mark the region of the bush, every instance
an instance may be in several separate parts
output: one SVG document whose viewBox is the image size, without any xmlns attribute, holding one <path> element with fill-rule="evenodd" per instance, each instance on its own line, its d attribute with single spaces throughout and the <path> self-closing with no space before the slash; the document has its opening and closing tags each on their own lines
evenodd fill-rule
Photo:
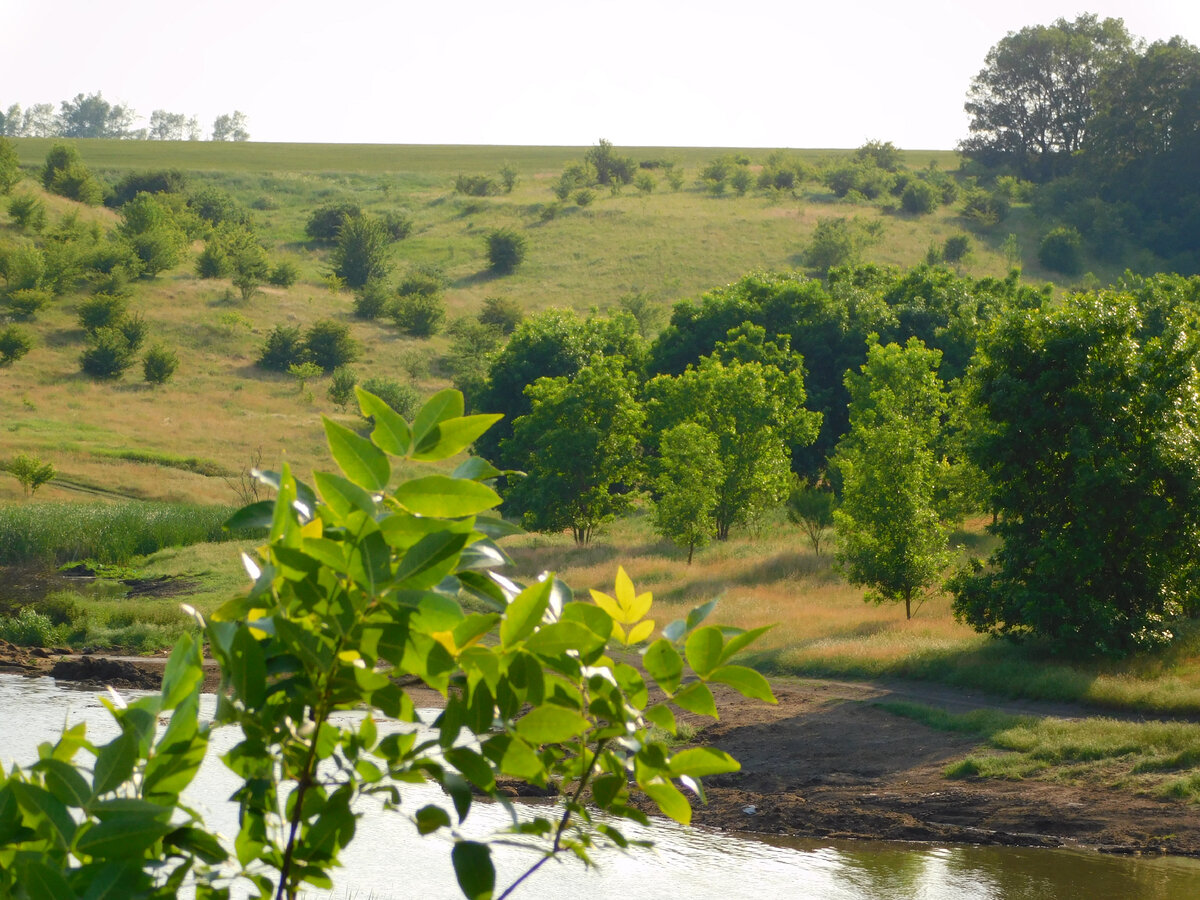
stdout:
<svg viewBox="0 0 1200 900">
<path fill-rule="evenodd" d="M 328 372 L 354 361 L 359 355 L 360 349 L 358 343 L 351 337 L 348 325 L 329 319 L 322 319 L 311 325 L 305 333 L 304 346 L 306 353 L 305 360 L 314 363 L 324 371 Z"/>
<path fill-rule="evenodd" d="M 11 292 L 6 299 L 7 308 L 13 317 L 21 319 L 31 319 L 43 308 L 47 306 L 53 299 L 53 292 L 43 289 L 23 289 Z"/>
<path fill-rule="evenodd" d="M 8 366 L 25 356 L 32 349 L 33 343 L 31 337 L 23 329 L 11 325 L 0 329 L 0 367 Z"/>
<path fill-rule="evenodd" d="M 498 328 L 505 335 L 510 335 L 524 319 L 524 315 L 519 303 L 511 299 L 495 297 L 489 297 L 484 300 L 483 307 L 478 316 L 478 320 L 483 324 Z"/>
<path fill-rule="evenodd" d="M 118 328 L 102 327 L 88 335 L 88 345 L 79 358 L 82 371 L 94 378 L 105 379 L 119 378 L 134 362 L 134 351 L 125 335 Z"/>
<path fill-rule="evenodd" d="M 439 331 L 445 318 L 445 306 L 440 294 L 411 293 L 400 295 L 391 307 L 391 315 L 397 326 L 402 332 L 411 336 L 425 338 L 430 337 Z"/>
<path fill-rule="evenodd" d="M 946 262 L 953 263 L 959 262 L 967 256 L 971 249 L 971 241 L 969 236 L 965 234 L 957 234 L 946 238 L 941 252 Z"/>
<path fill-rule="evenodd" d="M 499 193 L 499 188 L 494 180 L 488 176 L 459 174 L 455 179 L 454 188 L 455 192 L 464 195 L 480 197 L 490 196 Z"/>
<path fill-rule="evenodd" d="M 901 194 L 901 205 L 904 211 L 910 214 L 919 215 L 927 214 L 935 210 L 938 205 L 939 198 L 937 189 L 929 182 L 918 179 L 911 179 Z"/>
<path fill-rule="evenodd" d="M 574 192 L 573 199 L 576 204 L 581 207 L 587 207 L 594 201 L 596 194 L 591 190 L 586 188 L 582 188 Z"/>
<path fill-rule="evenodd" d="M 228 225 L 248 227 L 251 223 L 250 215 L 233 196 L 226 191 L 213 187 L 204 187 L 190 193 L 187 199 L 187 206 L 196 217 L 212 226 Z"/>
<path fill-rule="evenodd" d="M 273 371 L 286 372 L 291 365 L 301 362 L 305 355 L 305 347 L 300 328 L 296 326 L 277 325 L 268 335 L 256 363 L 259 367 Z"/>
<path fill-rule="evenodd" d="M 18 646 L 29 647 L 49 647 L 60 642 L 60 630 L 55 628 L 49 617 L 37 611 L 31 606 L 25 606 L 13 617 L 5 616 L 0 618 L 0 638 Z"/>
<path fill-rule="evenodd" d="M 410 269 L 397 286 L 397 293 L 404 295 L 418 294 L 427 295 L 433 295 L 440 294 L 446 286 L 447 282 L 445 275 L 439 267 L 432 265 L 418 265 Z"/>
<path fill-rule="evenodd" d="M 125 296 L 106 294 L 96 294 L 80 302 L 77 309 L 77 319 L 86 332 L 93 333 L 101 328 L 115 327 L 126 317 L 128 300 Z"/>
<path fill-rule="evenodd" d="M 19 159 L 14 146 L 6 137 L 0 136 L 0 194 L 7 194 L 21 178 Z"/>
<path fill-rule="evenodd" d="M 339 367 L 333 371 L 327 391 L 327 395 L 331 402 L 344 410 L 356 399 L 354 389 L 357 383 L 357 374 L 347 367 Z"/>
<path fill-rule="evenodd" d="M 805 263 L 824 275 L 833 267 L 850 264 L 857 257 L 860 241 L 850 221 L 843 218 L 819 219 L 808 246 L 804 252 Z"/>
<path fill-rule="evenodd" d="M 296 265 L 289 261 L 280 261 L 269 273 L 267 277 L 268 282 L 273 285 L 285 288 L 290 287 L 295 284 L 299 276 L 299 271 Z"/>
<path fill-rule="evenodd" d="M 102 201 L 104 192 L 102 187 L 83 163 L 76 148 L 63 144 L 55 144 L 48 154 L 41 175 L 43 186 L 51 192 L 88 205 L 97 205 Z"/>
<path fill-rule="evenodd" d="M 232 272 L 232 265 L 227 253 L 221 245 L 210 239 L 198 256 L 196 263 L 196 274 L 203 279 L 215 279 L 227 277 Z"/>
<path fill-rule="evenodd" d="M 486 251 L 490 270 L 501 275 L 513 273 L 524 259 L 527 249 L 526 238 L 510 226 L 491 230 L 485 236 Z"/>
<path fill-rule="evenodd" d="M 358 318 L 368 320 L 374 320 L 384 313 L 390 298 L 388 288 L 384 280 L 372 280 L 355 292 L 354 307 L 354 315 Z"/>
<path fill-rule="evenodd" d="M 399 414 L 406 419 L 411 419 L 418 410 L 421 400 L 419 395 L 413 387 L 385 377 L 373 377 L 363 381 L 361 386 L 366 391 L 378 397 Z"/>
<path fill-rule="evenodd" d="M 754 182 L 753 176 L 747 168 L 740 166 L 734 170 L 729 179 L 730 186 L 734 189 L 738 196 L 744 196 Z"/>
<path fill-rule="evenodd" d="M 12 195 L 8 204 L 8 212 L 18 226 L 23 229 L 35 233 L 43 232 L 46 222 L 46 209 L 44 203 L 35 195 L 24 193 Z"/>
<path fill-rule="evenodd" d="M 179 366 L 179 357 L 174 351 L 163 345 L 159 344 L 148 350 L 143 359 L 143 369 L 144 379 L 147 383 L 161 385 L 169 381 Z"/>
<path fill-rule="evenodd" d="M 383 216 L 382 221 L 385 229 L 393 242 L 406 239 L 412 232 L 414 225 L 413 218 L 404 212 L 394 211 L 388 211 Z"/>
<path fill-rule="evenodd" d="M 636 177 L 634 181 L 635 188 L 643 195 L 647 195 L 653 192 L 657 184 L 653 176 L 647 172 L 643 172 Z"/>
<path fill-rule="evenodd" d="M 963 215 L 983 227 L 991 227 L 998 224 L 1006 219 L 1010 209 L 1008 201 L 1002 197 L 982 190 L 976 189 L 967 193 L 963 208 Z"/>
<path fill-rule="evenodd" d="M 519 178 L 516 169 L 510 164 L 506 163 L 501 169 L 499 173 L 503 187 L 505 193 L 511 193 L 518 182 Z"/>
<path fill-rule="evenodd" d="M 125 338 L 131 351 L 136 351 L 141 347 L 149 333 L 149 325 L 139 313 L 133 316 L 125 317 L 118 322 L 115 327 Z"/>
<path fill-rule="evenodd" d="M 358 204 L 351 201 L 342 201 L 323 206 L 312 212 L 305 226 L 305 233 L 309 238 L 317 241 L 332 242 L 337 238 L 339 230 L 347 219 L 358 217 L 362 215 L 362 209 Z"/>
<path fill-rule="evenodd" d="M 1045 268 L 1068 275 L 1078 275 L 1082 270 L 1082 239 L 1078 230 L 1070 226 L 1054 228 L 1043 237 L 1038 250 L 1038 259 Z"/>
<path fill-rule="evenodd" d="M 600 139 L 597 145 L 589 149 L 585 155 L 585 162 L 595 173 L 596 182 L 607 186 L 614 183 L 628 184 L 632 181 L 636 168 L 636 164 L 633 158 L 618 155 L 614 150 L 612 144 L 606 140 Z"/>
<path fill-rule="evenodd" d="M 345 219 L 338 233 L 330 261 L 332 272 L 349 287 L 353 289 L 362 287 L 370 281 L 386 278 L 390 267 L 388 252 L 390 239 L 386 228 L 380 220 L 366 215 L 361 215 Z"/>
<path fill-rule="evenodd" d="M 183 193 L 187 187 L 187 177 L 180 170 L 160 170 L 128 173 L 114 185 L 110 194 L 105 200 L 105 205 L 115 209 L 119 208 L 141 193 Z"/>
</svg>

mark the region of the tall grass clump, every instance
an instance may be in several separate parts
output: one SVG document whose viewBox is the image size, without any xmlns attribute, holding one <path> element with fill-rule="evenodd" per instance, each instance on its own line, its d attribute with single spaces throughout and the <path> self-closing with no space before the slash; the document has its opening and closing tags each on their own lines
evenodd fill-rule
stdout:
<svg viewBox="0 0 1200 900">
<path fill-rule="evenodd" d="M 0 507 L 0 566 L 34 562 L 57 564 L 84 559 L 107 563 L 122 563 L 167 547 L 228 540 L 246 536 L 223 531 L 222 524 L 233 512 L 233 507 L 192 504 L 133 502 L 114 504 L 82 504 L 45 502 L 14 504 Z"/>
</svg>

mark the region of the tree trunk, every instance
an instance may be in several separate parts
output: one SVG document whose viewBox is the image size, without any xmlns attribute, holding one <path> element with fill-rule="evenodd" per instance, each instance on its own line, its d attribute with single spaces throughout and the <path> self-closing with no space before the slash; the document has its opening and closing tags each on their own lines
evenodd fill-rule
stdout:
<svg viewBox="0 0 1200 900">
<path fill-rule="evenodd" d="M 906 620 L 911 620 L 912 615 L 911 612 L 911 593 L 906 593 L 905 596 Z"/>
<path fill-rule="evenodd" d="M 691 565 L 693 558 L 694 549 L 695 545 L 695 540 L 689 541 L 688 550 L 689 550 L 687 562 L 689 566 Z"/>
</svg>

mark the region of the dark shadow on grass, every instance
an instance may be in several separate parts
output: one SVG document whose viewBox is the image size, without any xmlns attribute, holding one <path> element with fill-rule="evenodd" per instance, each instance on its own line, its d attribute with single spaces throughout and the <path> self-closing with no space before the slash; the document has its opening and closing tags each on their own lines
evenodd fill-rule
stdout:
<svg viewBox="0 0 1200 900">
<path fill-rule="evenodd" d="M 786 580 L 798 580 L 830 571 L 827 559 L 800 552 L 780 553 L 772 558 L 739 575 L 735 580 L 738 584 L 751 586 Z"/>
</svg>

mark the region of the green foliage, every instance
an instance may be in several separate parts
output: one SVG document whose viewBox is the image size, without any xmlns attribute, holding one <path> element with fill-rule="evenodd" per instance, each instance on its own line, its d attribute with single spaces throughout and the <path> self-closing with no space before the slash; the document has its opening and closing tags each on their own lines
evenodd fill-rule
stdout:
<svg viewBox="0 0 1200 900">
<path fill-rule="evenodd" d="M 445 318 L 445 304 L 440 293 L 409 293 L 400 295 L 390 306 L 389 311 L 398 328 L 404 333 L 412 337 L 429 338 L 440 331 Z"/>
<path fill-rule="evenodd" d="M 479 323 L 497 328 L 504 335 L 511 335 L 524 319 L 524 312 L 520 303 L 510 298 L 489 297 L 484 300 L 482 308 L 478 316 Z"/>
<path fill-rule="evenodd" d="M 870 139 L 855 151 L 855 158 L 860 162 L 867 163 L 888 172 L 898 172 L 902 167 L 902 156 L 900 150 L 889 141 L 885 142 Z"/>
<path fill-rule="evenodd" d="M 10 325 L 0 328 L 0 367 L 8 366 L 25 356 L 33 348 L 33 341 L 31 337 L 25 330 L 14 325 Z"/>
<path fill-rule="evenodd" d="M 256 363 L 259 367 L 278 372 L 286 372 L 290 365 L 303 361 L 305 353 L 305 345 L 299 326 L 276 325 L 268 335 Z"/>
<path fill-rule="evenodd" d="M 849 265 L 857 259 L 862 240 L 853 223 L 845 218 L 823 218 L 818 220 L 809 243 L 804 251 L 805 263 L 822 275 L 827 274 L 831 268 Z"/>
<path fill-rule="evenodd" d="M 838 534 L 837 562 L 848 581 L 871 588 L 867 600 L 905 602 L 906 619 L 912 617 L 912 601 L 934 582 L 951 559 L 947 547 L 949 530 L 940 522 L 935 502 L 938 462 L 934 452 L 946 407 L 945 393 L 937 374 L 941 354 L 912 337 L 903 348 L 896 344 L 871 346 L 860 374 L 847 373 L 846 380 L 851 397 L 850 430 L 839 444 L 834 463 L 842 477 L 843 499 L 834 516 Z"/>
<path fill-rule="evenodd" d="M 397 286 L 397 293 L 401 295 L 421 294 L 426 295 L 436 295 L 443 292 L 448 283 L 445 274 L 439 267 L 432 265 L 419 265 L 411 267 Z"/>
<path fill-rule="evenodd" d="M 54 298 L 52 291 L 43 289 L 21 289 L 10 292 L 4 300 L 10 315 L 15 318 L 25 320 L 32 319 L 42 309 L 49 305 Z"/>
<path fill-rule="evenodd" d="M 724 468 L 720 459 L 718 439 L 697 423 L 685 422 L 668 429 L 659 438 L 660 454 L 653 483 L 657 498 L 653 508 L 653 519 L 656 531 L 688 551 L 688 565 L 692 562 L 695 548 L 707 545 L 716 528 L 714 513 L 718 504 L 717 488 L 724 480 Z"/>
<path fill-rule="evenodd" d="M 947 237 L 942 248 L 942 255 L 947 263 L 957 263 L 963 260 L 971 251 L 971 241 L 968 235 L 960 233 Z"/>
<path fill-rule="evenodd" d="M 313 211 L 306 222 L 305 233 L 311 240 L 330 243 L 335 241 L 342 226 L 346 220 L 363 216 L 362 208 L 356 203 L 348 200 L 324 205 Z"/>
<path fill-rule="evenodd" d="M 305 360 L 314 363 L 327 373 L 354 361 L 360 355 L 360 345 L 352 338 L 348 325 L 331 319 L 323 319 L 315 322 L 306 330 L 304 338 Z"/>
<path fill-rule="evenodd" d="M 196 266 L 196 272 L 201 279 L 215 279 L 227 277 L 232 272 L 232 266 L 226 251 L 219 243 L 210 240 L 197 257 Z"/>
<path fill-rule="evenodd" d="M 619 155 L 608 140 L 600 139 L 596 146 L 589 149 L 585 155 L 585 162 L 595 174 L 595 181 L 601 185 L 620 184 L 629 184 L 633 179 L 637 167 L 633 158 Z"/>
<path fill-rule="evenodd" d="M 46 211 L 45 204 L 35 195 L 28 193 L 21 193 L 12 195 L 8 203 L 8 212 L 18 226 L 24 230 L 34 233 L 40 233 L 44 230 L 46 223 Z"/>
<path fill-rule="evenodd" d="M 614 652 L 652 637 L 652 602 L 619 568 L 613 595 L 592 591 L 592 601 L 576 600 L 553 576 L 527 586 L 486 576 L 509 560 L 491 536 L 506 529 L 491 513 L 500 499 L 485 483 L 496 471 L 474 458 L 452 474 L 418 477 L 387 493 L 392 460 L 438 460 L 458 454 L 494 417 L 462 417 L 462 398 L 444 391 L 408 423 L 362 392 L 360 407 L 377 418 L 369 441 L 327 420 L 326 433 L 340 474 L 316 473 L 317 493 L 295 481 L 288 468 L 268 478 L 278 491 L 277 501 L 245 507 L 230 523 L 271 524 L 267 543 L 246 561 L 255 586 L 217 610 L 200 635 L 181 637 L 168 663 L 161 692 L 126 704 L 109 704 L 119 734 L 105 745 L 92 745 L 81 726 L 67 730 L 37 764 L 0 774 L 0 893 L 49 884 L 58 896 L 81 896 L 100 876 L 122 897 L 173 898 L 185 877 L 195 880 L 198 897 L 226 896 L 229 878 L 246 877 L 259 895 L 296 900 L 305 885 L 327 888 L 341 851 L 354 837 L 360 795 L 380 793 L 423 834 L 446 832 L 460 887 L 467 897 L 491 896 L 497 882 L 486 837 L 459 833 L 477 796 L 499 798 L 501 777 L 555 789 L 559 804 L 517 813 L 516 833 L 545 842 L 531 871 L 562 854 L 586 857 L 599 842 L 628 846 L 620 821 L 648 822 L 631 800 L 635 790 L 679 823 L 690 822 L 691 806 L 676 781 L 701 793 L 700 778 L 737 770 L 736 760 L 710 747 L 673 749 L 649 729 L 676 734 L 674 708 L 716 717 L 710 684 L 726 684 L 747 697 L 775 702 L 765 678 L 731 659 L 761 634 L 703 624 L 712 603 L 672 625 L 645 651 L 644 676 Z M 221 760 L 238 778 L 238 833 L 230 845 L 179 799 L 207 755 L 209 730 L 224 725 L 241 739 Z M 408 727 L 418 718 L 402 683 L 415 677 L 447 697 L 432 740 L 416 741 Z M 430 780 L 452 797 L 456 817 L 435 807 L 401 808 L 396 785 Z M 221 703 L 211 724 L 198 718 L 204 642 L 222 671 Z M 453 599 L 460 592 L 473 593 L 489 612 L 468 614 Z M 340 716 L 348 709 L 365 709 L 362 719 Z M 649 703 L 652 683 L 666 698 Z M 477 741 L 459 741 L 464 727 Z"/>
<path fill-rule="evenodd" d="M 595 192 L 587 188 L 580 188 L 574 192 L 572 198 L 579 207 L 584 208 L 592 204 L 595 199 Z"/>
<path fill-rule="evenodd" d="M 1043 238 L 1038 247 L 1038 260 L 1048 269 L 1070 275 L 1078 275 L 1082 270 L 1082 237 L 1074 227 L 1066 226 L 1052 229 Z"/>
<path fill-rule="evenodd" d="M 130 172 L 120 179 L 112 188 L 111 192 L 105 199 L 105 205 L 115 209 L 120 208 L 143 192 L 152 194 L 165 193 L 185 193 L 188 185 L 187 175 L 178 170 L 158 170 L 154 171 Z"/>
<path fill-rule="evenodd" d="M 524 235 L 509 226 L 490 230 L 485 236 L 486 253 L 488 258 L 489 268 L 493 273 L 500 275 L 512 274 L 524 259 L 527 249 L 527 241 Z"/>
<path fill-rule="evenodd" d="M 836 499 L 832 491 L 812 486 L 802 481 L 793 487 L 786 501 L 786 513 L 789 521 L 801 527 L 812 546 L 814 554 L 820 556 L 821 544 L 826 531 L 833 526 Z"/>
<path fill-rule="evenodd" d="M 386 377 L 374 376 L 363 381 L 361 385 L 362 389 L 377 397 L 401 417 L 410 418 L 420 410 L 421 398 L 414 387 Z M 365 414 L 369 421 L 373 421 L 373 415 Z"/>
<path fill-rule="evenodd" d="M 988 475 L 989 507 L 998 513 L 993 531 L 1002 541 L 987 567 L 961 573 L 953 582 L 956 612 L 978 629 L 1017 637 L 1036 636 L 1062 652 L 1117 655 L 1172 640 L 1176 620 L 1200 611 L 1196 588 L 1200 562 L 1196 539 L 1200 509 L 1195 472 L 1200 470 L 1200 374 L 1193 285 L 1177 276 L 1131 283 L 1129 291 L 1069 296 L 1062 304 L 1006 314 L 981 349 L 970 375 L 971 399 L 982 419 L 969 435 L 970 456 Z"/>
<path fill-rule="evenodd" d="M 344 411 L 355 399 L 354 389 L 357 384 L 357 374 L 346 366 L 337 368 L 333 371 L 327 391 L 328 399 Z"/>
<path fill-rule="evenodd" d="M 22 290 L 42 288 L 46 275 L 46 256 L 40 248 L 30 243 L 21 242 L 14 245 L 0 246 L 0 272 L 5 278 L 5 292 L 9 294 Z"/>
<path fill-rule="evenodd" d="M 366 320 L 374 320 L 383 314 L 388 306 L 391 295 L 388 285 L 382 280 L 372 280 L 357 290 L 353 301 L 354 315 L 358 318 Z"/>
<path fill-rule="evenodd" d="M 521 514 L 526 527 L 543 532 L 571 531 L 577 544 L 586 544 L 597 528 L 633 507 L 634 489 L 641 479 L 640 438 L 646 414 L 636 399 L 637 377 L 625 369 L 625 360 L 596 358 L 573 377 L 540 378 L 526 389 L 531 405 L 530 412 L 513 423 L 513 436 L 503 453 L 523 459 L 527 477 L 518 480 L 506 495 L 506 506 Z"/>
<path fill-rule="evenodd" d="M 230 193 L 217 187 L 204 186 L 187 193 L 187 206 L 198 219 L 214 228 L 224 226 L 234 227 L 239 226 L 248 228 L 252 225 L 250 214 Z"/>
<path fill-rule="evenodd" d="M 389 237 L 393 242 L 402 241 L 410 236 L 414 227 L 414 221 L 409 213 L 393 210 L 389 210 L 383 214 L 381 220 Z"/>
<path fill-rule="evenodd" d="M 24 492 L 27 497 L 34 493 L 44 484 L 52 480 L 56 474 L 56 469 L 54 465 L 29 454 L 21 453 L 12 459 L 7 461 L 3 465 L 3 470 L 14 476 L 22 486 Z"/>
<path fill-rule="evenodd" d="M 744 196 L 749 189 L 753 185 L 754 180 L 748 168 L 744 167 L 737 167 L 730 176 L 729 181 L 730 185 L 738 196 Z"/>
<path fill-rule="evenodd" d="M 144 379 L 147 383 L 159 385 L 164 384 L 171 379 L 178 368 L 179 360 L 177 353 L 164 345 L 158 344 L 148 350 L 143 359 L 143 371 Z"/>
<path fill-rule="evenodd" d="M 8 194 L 21 178 L 19 159 L 14 146 L 6 137 L 0 136 L 0 194 Z"/>
<path fill-rule="evenodd" d="M 824 174 L 824 182 L 837 197 L 860 195 L 859 199 L 865 198 L 873 200 L 889 193 L 895 182 L 895 176 L 889 171 L 879 168 L 872 161 L 859 161 L 839 163 L 826 170 Z"/>
<path fill-rule="evenodd" d="M 372 216 L 360 215 L 344 219 L 337 233 L 336 241 L 330 256 L 331 271 L 351 289 L 362 288 L 368 281 L 385 279 L 390 269 L 389 247 L 391 242 L 388 230 L 382 221 Z"/>
<path fill-rule="evenodd" d="M 171 209 L 160 200 L 158 195 L 141 192 L 121 208 L 122 223 L 118 231 L 142 263 L 142 271 L 152 278 L 162 271 L 173 267 L 178 263 L 187 239 L 185 233 L 179 226 Z"/>
<path fill-rule="evenodd" d="M 48 191 L 88 205 L 98 205 L 103 198 L 103 188 L 83 163 L 78 151 L 72 146 L 64 144 L 55 144 L 48 153 L 41 175 L 42 184 Z"/>
<path fill-rule="evenodd" d="M 453 322 L 448 329 L 452 339 L 446 362 L 455 387 L 462 391 L 469 402 L 477 396 L 486 378 L 491 360 L 503 343 L 503 334 L 498 327 L 484 324 L 477 319 L 461 318 Z"/>
<path fill-rule="evenodd" d="M 919 179 L 911 179 L 901 195 L 901 206 L 905 212 L 915 215 L 921 215 L 931 213 L 937 208 L 939 201 L 939 193 L 932 183 Z"/>
<path fill-rule="evenodd" d="M 267 276 L 268 283 L 279 287 L 288 288 L 294 285 L 299 277 L 298 267 L 291 261 L 285 260 L 278 263 L 272 268 Z"/>
<path fill-rule="evenodd" d="M 641 172 L 634 180 L 634 185 L 640 194 L 644 195 L 648 195 L 652 193 L 657 185 L 656 179 L 648 172 Z"/>
<path fill-rule="evenodd" d="M 87 345 L 80 357 L 80 366 L 84 373 L 99 379 L 118 379 L 135 361 L 135 350 L 128 338 L 119 327 L 103 326 L 87 334 Z"/>
<path fill-rule="evenodd" d="M 455 177 L 454 188 L 456 193 L 469 196 L 482 197 L 490 196 L 499 193 L 500 189 L 492 177 L 481 175 L 470 175 L 460 174 Z"/>
<path fill-rule="evenodd" d="M 61 641 L 61 629 L 56 627 L 49 617 L 31 606 L 25 606 L 14 616 L 0 616 L 0 639 L 19 646 L 43 648 L 53 646 Z"/>
<path fill-rule="evenodd" d="M 1008 216 L 1010 209 L 1008 201 L 1001 195 L 980 189 L 966 191 L 963 207 L 963 216 L 983 228 L 990 228 L 1004 221 Z"/>
<path fill-rule="evenodd" d="M 128 300 L 125 296 L 99 293 L 80 302 L 77 308 L 77 319 L 86 332 L 93 333 L 101 328 L 116 328 L 128 315 Z"/>
</svg>

